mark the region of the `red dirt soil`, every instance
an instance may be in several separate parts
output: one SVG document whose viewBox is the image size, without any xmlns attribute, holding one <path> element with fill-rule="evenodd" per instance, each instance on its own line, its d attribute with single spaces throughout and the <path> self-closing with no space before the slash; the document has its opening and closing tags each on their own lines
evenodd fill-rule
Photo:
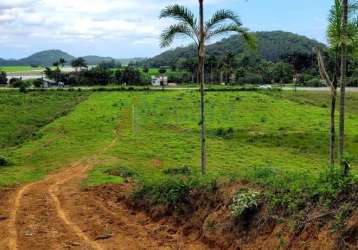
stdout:
<svg viewBox="0 0 358 250">
<path fill-rule="evenodd" d="M 237 186 L 224 187 L 215 193 L 208 194 L 197 192 L 190 195 L 196 205 L 179 216 L 171 211 L 169 207 L 153 208 L 142 206 L 133 207 L 127 198 L 132 184 L 99 186 L 85 189 L 81 187 L 81 181 L 86 178 L 93 159 L 86 162 L 76 163 L 69 167 L 52 174 L 43 180 L 17 188 L 1 189 L 0 194 L 0 250 L 86 249 L 267 249 L 338 249 L 335 236 L 332 232 L 332 221 L 320 220 L 305 224 L 299 232 L 295 232 L 287 221 L 279 223 L 273 218 L 269 217 L 267 211 L 263 208 L 251 218 L 248 224 L 233 221 L 228 210 L 230 199 Z M 343 235 L 347 249 L 357 249 L 358 211 L 356 209 L 347 221 L 346 231 Z M 311 216 L 316 217 L 313 210 Z"/>
<path fill-rule="evenodd" d="M 44 180 L 27 185 L 15 190 L 9 189 L 1 191 L 0 208 L 0 249 L 22 250 L 37 249 L 126 249 L 184 249 L 206 249 L 205 245 L 199 241 L 192 242 L 171 230 L 165 225 L 153 222 L 143 213 L 136 214 L 128 210 L 119 204 L 104 203 L 91 193 L 81 190 L 81 182 L 90 168 L 89 164 L 77 163 L 66 169 L 50 175 Z"/>
</svg>

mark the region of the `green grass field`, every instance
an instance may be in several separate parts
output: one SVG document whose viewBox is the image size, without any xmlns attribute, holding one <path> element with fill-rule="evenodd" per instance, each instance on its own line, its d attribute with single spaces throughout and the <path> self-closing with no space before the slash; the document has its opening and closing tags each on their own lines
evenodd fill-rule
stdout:
<svg viewBox="0 0 358 250">
<path fill-rule="evenodd" d="M 38 137 L 37 131 L 44 126 L 50 123 L 60 117 L 65 115 L 70 111 L 81 101 L 86 98 L 88 94 L 84 92 L 60 92 L 56 91 L 38 92 L 32 92 L 25 94 L 20 93 L 16 91 L 0 91 L 0 155 L 6 150 L 8 150 L 12 147 L 21 145 L 25 141 L 33 137 Z"/>
<path fill-rule="evenodd" d="M 0 184 L 4 185 L 34 180 L 41 177 L 49 171 L 85 157 L 89 157 L 111 142 L 114 136 L 113 131 L 119 125 L 117 143 L 101 156 L 102 161 L 98 168 L 91 174 L 88 183 L 93 184 L 102 183 L 109 179 L 117 183 L 119 178 L 114 178 L 107 174 L 109 169 L 123 168 L 133 170 L 141 179 L 155 182 L 167 177 L 162 172 L 169 168 L 176 168 L 186 166 L 192 168 L 195 173 L 199 172 L 199 97 L 197 92 L 148 92 L 138 93 L 132 92 L 94 93 L 71 113 L 36 131 L 41 124 L 46 124 L 66 111 L 84 97 L 54 92 L 50 94 L 39 92 L 25 96 L 14 93 L 1 103 L 14 103 L 21 105 L 10 105 L 7 114 L 2 113 L 2 133 L 12 134 L 2 145 L 19 144 L 18 139 L 22 134 L 34 134 L 32 138 L 16 149 L 4 154 L 17 164 L 12 167 L 0 170 Z M 305 102 L 306 94 L 301 97 L 302 103 L 289 100 L 292 93 L 286 93 L 273 96 L 255 92 L 208 92 L 207 109 L 208 135 L 208 158 L 209 176 L 227 176 L 245 178 L 252 174 L 252 170 L 270 169 L 282 176 L 304 176 L 312 179 L 327 167 L 328 141 L 328 108 L 320 106 L 320 99 L 313 105 Z M 358 116 L 352 112 L 348 115 L 347 126 L 347 148 L 353 158 L 353 166 L 358 164 Z M 13 136 L 11 130 L 25 124 L 36 124 L 18 136 Z M 50 100 L 51 105 L 41 105 L 41 100 Z M 38 99 L 37 108 L 35 98 L 30 95 L 37 95 Z M 52 118 L 48 116 L 50 110 L 54 111 Z M 352 99 L 356 100 L 358 96 L 354 95 Z M 59 99 L 63 106 L 55 101 Z"/>
<path fill-rule="evenodd" d="M 39 71 L 41 71 L 45 68 L 39 67 L 35 68 L 28 66 L 0 66 L 0 71 L 3 71 L 7 73 L 29 73 Z"/>
<path fill-rule="evenodd" d="M 208 163 L 208 175 L 204 178 L 195 178 L 200 175 L 199 112 L 199 96 L 197 91 L 170 91 L 166 92 L 94 92 L 70 113 L 43 127 L 39 130 L 33 129 L 34 136 L 15 149 L 4 151 L 5 156 L 16 164 L 0 169 L 0 186 L 33 181 L 41 178 L 51 171 L 76 161 L 96 156 L 96 166 L 84 184 L 89 185 L 96 185 L 108 183 L 122 183 L 129 176 L 148 186 L 180 180 L 172 172 L 189 169 L 191 175 L 201 183 L 224 177 L 233 180 L 246 180 L 283 189 L 289 188 L 300 194 L 309 187 L 313 190 L 322 173 L 327 170 L 329 109 L 325 105 L 325 94 L 307 93 L 280 92 L 268 94 L 264 92 L 211 92 L 207 93 Z M 352 159 L 353 175 L 357 177 L 358 153 L 358 115 L 353 108 L 358 99 L 358 94 L 351 94 L 348 101 L 347 130 L 347 151 Z M 29 104 L 20 106 L 17 111 L 10 111 L 2 121 L 11 121 L 10 114 L 19 112 L 19 117 L 25 116 L 24 120 L 15 120 L 18 125 L 31 124 L 33 120 L 28 105 L 33 105 L 33 99 L 22 97 L 21 101 Z M 71 96 L 73 104 L 81 100 L 84 96 Z M 6 103 L 18 101 L 19 97 L 14 94 Z M 6 132 L 17 126 L 13 124 L 1 129 Z M 55 99 L 64 100 L 63 93 L 59 93 Z M 104 150 L 115 138 L 115 143 L 105 151 Z M 37 114 L 46 117 L 46 112 Z M 39 96 L 48 94 L 37 92 Z"/>
</svg>

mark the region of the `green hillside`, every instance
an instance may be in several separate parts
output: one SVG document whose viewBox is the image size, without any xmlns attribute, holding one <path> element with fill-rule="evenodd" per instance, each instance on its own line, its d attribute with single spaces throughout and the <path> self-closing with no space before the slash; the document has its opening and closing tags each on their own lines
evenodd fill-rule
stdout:
<svg viewBox="0 0 358 250">
<path fill-rule="evenodd" d="M 254 32 L 257 40 L 257 49 L 256 53 L 264 58 L 264 59 L 275 62 L 279 60 L 281 56 L 297 52 L 308 54 L 312 54 L 312 47 L 324 47 L 325 45 L 315 40 L 303 36 L 288 32 L 278 31 L 273 31 L 269 32 Z M 196 57 L 196 48 L 192 45 L 187 47 L 182 47 L 167 51 L 144 62 L 148 65 L 155 67 L 173 65 L 181 58 L 192 58 Z M 245 45 L 243 40 L 239 35 L 235 35 L 208 46 L 207 47 L 207 54 L 209 55 L 221 56 L 226 52 L 231 52 L 235 54 L 239 54 L 248 50 Z"/>
</svg>

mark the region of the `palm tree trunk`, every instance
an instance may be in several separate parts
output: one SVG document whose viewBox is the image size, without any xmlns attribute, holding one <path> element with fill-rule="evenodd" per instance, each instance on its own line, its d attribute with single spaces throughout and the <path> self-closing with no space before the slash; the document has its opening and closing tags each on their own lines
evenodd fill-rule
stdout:
<svg viewBox="0 0 358 250">
<path fill-rule="evenodd" d="M 346 84 L 347 62 L 347 48 L 346 41 L 347 33 L 348 11 L 348 0 L 343 0 L 343 7 L 342 34 L 343 44 L 342 42 L 341 57 L 341 70 L 340 68 L 341 74 L 340 78 L 341 86 L 340 106 L 339 131 L 339 157 L 342 167 L 344 167 L 344 157 L 345 135 L 345 92 Z"/>
<path fill-rule="evenodd" d="M 204 73 L 205 65 L 205 43 L 204 45 L 205 40 L 204 19 L 204 0 L 199 0 L 200 23 L 200 32 L 199 55 L 199 80 L 200 84 L 201 118 L 201 170 L 203 175 L 205 175 L 207 170 L 206 165 L 206 137 L 205 116 L 205 88 L 204 84 L 205 78 L 205 71 Z"/>
<path fill-rule="evenodd" d="M 335 163 L 335 150 L 336 138 L 335 119 L 336 101 L 337 96 L 335 91 L 332 90 L 331 95 L 331 102 L 330 129 L 330 159 L 329 164 L 330 162 L 330 167 L 333 167 Z"/>
</svg>

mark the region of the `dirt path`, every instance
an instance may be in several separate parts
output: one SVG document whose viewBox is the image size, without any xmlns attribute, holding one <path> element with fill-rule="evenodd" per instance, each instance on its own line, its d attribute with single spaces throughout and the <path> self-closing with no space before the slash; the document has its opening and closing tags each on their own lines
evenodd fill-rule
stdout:
<svg viewBox="0 0 358 250">
<path fill-rule="evenodd" d="M 190 242 L 179 235 L 168 226 L 155 223 L 143 214 L 134 214 L 119 203 L 105 202 L 91 192 L 84 191 L 81 187 L 81 182 L 86 176 L 91 167 L 92 159 L 85 162 L 75 164 L 65 169 L 50 175 L 44 180 L 27 185 L 8 195 L 8 205 L 12 208 L 8 212 L 7 229 L 0 237 L 1 249 L 21 250 L 36 249 L 96 249 L 100 250 L 105 249 L 185 249 L 205 249 L 199 242 Z"/>
<path fill-rule="evenodd" d="M 46 250 L 69 249 L 113 250 L 150 249 L 206 249 L 200 242 L 184 238 L 172 228 L 164 224 L 154 223 L 144 214 L 136 214 L 128 210 L 119 202 L 112 202 L 116 199 L 105 200 L 100 197 L 106 196 L 105 189 L 100 189 L 100 194 L 84 190 L 81 184 L 91 169 L 98 161 L 99 156 L 116 144 L 121 126 L 114 131 L 114 140 L 92 157 L 82 160 L 49 175 L 45 179 L 17 188 L 5 190 L 0 190 L 0 250 Z M 130 120 L 130 107 L 127 112 L 123 112 L 122 126 L 130 126 L 124 122 Z"/>
<path fill-rule="evenodd" d="M 82 180 L 86 178 L 89 171 L 95 164 L 99 155 L 109 149 L 116 143 L 116 138 L 96 156 L 72 165 L 48 176 L 43 180 L 29 184 L 15 190 L 11 189 L 5 192 L 0 199 L 0 249 L 19 250 L 28 250 L 85 249 L 108 250 L 117 249 L 121 250 L 140 249 L 205 249 L 204 245 L 196 240 L 192 241 L 184 238 L 173 229 L 164 224 L 154 223 L 145 214 L 135 214 L 127 209 L 118 202 L 107 202 L 90 192 L 86 192 L 81 186 Z"/>
</svg>

